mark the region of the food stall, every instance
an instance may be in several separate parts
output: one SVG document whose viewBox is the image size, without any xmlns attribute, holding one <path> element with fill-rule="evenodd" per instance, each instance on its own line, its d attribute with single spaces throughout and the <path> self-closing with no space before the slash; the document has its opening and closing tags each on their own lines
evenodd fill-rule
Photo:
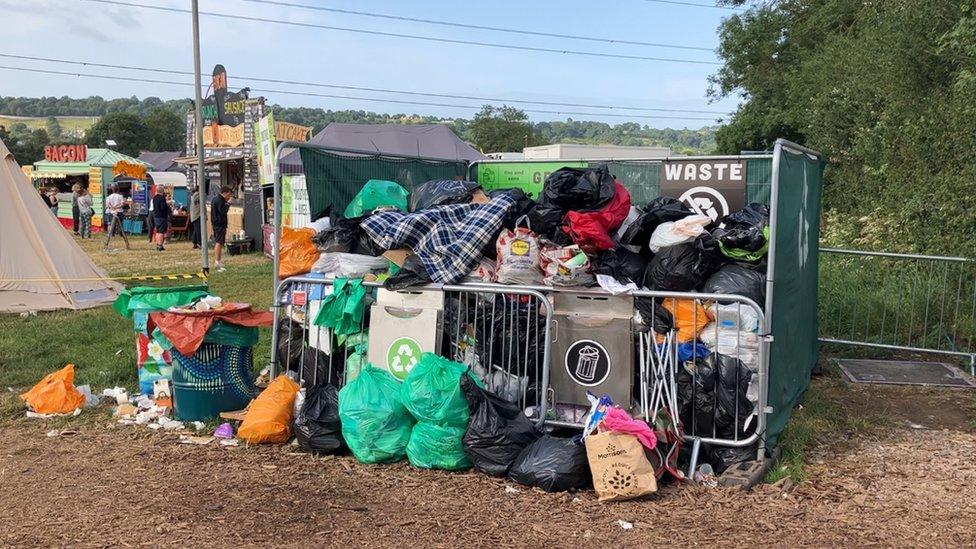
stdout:
<svg viewBox="0 0 976 549">
<path fill-rule="evenodd" d="M 94 216 L 92 220 L 93 227 L 103 227 L 104 200 L 112 184 L 118 184 L 123 195 L 128 199 L 139 192 L 140 185 L 134 182 L 145 181 L 145 172 L 153 167 L 128 155 L 107 148 L 90 148 L 85 145 L 50 145 L 45 147 L 45 159 L 34 163 L 30 176 L 36 188 L 55 186 L 59 192 L 59 202 L 58 219 L 66 227 L 72 227 L 71 192 L 73 184 L 79 184 L 93 195 Z"/>
</svg>

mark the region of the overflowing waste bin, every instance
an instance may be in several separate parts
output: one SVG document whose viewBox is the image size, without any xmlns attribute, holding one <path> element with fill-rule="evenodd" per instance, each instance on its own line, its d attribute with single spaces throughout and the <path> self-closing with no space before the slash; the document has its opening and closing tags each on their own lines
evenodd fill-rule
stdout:
<svg viewBox="0 0 976 549">
<path fill-rule="evenodd" d="M 201 420 L 215 417 L 221 412 L 243 409 L 255 395 L 253 367 L 253 347 L 258 341 L 258 326 L 270 326 L 274 319 L 270 312 L 254 312 L 248 304 L 230 303 L 211 310 L 200 311 L 191 309 L 154 312 L 149 316 L 157 326 L 153 336 L 165 345 L 173 360 L 173 396 L 175 417 L 180 420 Z"/>
<path fill-rule="evenodd" d="M 186 285 L 170 287 L 134 287 L 123 290 L 112 306 L 122 316 L 133 319 L 136 363 L 140 393 L 152 395 L 154 382 L 158 380 L 172 380 L 173 372 L 172 356 L 163 343 L 154 336 L 155 326 L 150 317 L 151 312 L 164 311 L 172 307 L 180 307 L 188 305 L 208 294 L 206 285 Z"/>
</svg>

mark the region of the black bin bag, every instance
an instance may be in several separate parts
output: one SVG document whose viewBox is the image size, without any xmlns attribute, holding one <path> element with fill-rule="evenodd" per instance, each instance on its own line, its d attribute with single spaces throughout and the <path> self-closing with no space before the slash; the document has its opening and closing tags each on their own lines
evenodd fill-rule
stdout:
<svg viewBox="0 0 976 549">
<path fill-rule="evenodd" d="M 705 293 L 740 295 L 751 299 L 761 307 L 765 307 L 765 294 L 766 278 L 763 272 L 732 263 L 724 266 L 708 278 L 701 290 Z"/>
<path fill-rule="evenodd" d="M 565 211 L 595 211 L 601 209 L 614 197 L 616 190 L 614 180 L 606 165 L 602 164 L 593 168 L 582 169 L 570 168 L 562 168 L 551 173 L 545 180 L 540 203 L 557 207 Z"/>
<path fill-rule="evenodd" d="M 667 196 L 660 196 L 650 201 L 643 209 L 641 213 L 620 237 L 619 243 L 624 245 L 641 247 L 642 252 L 649 252 L 649 240 L 654 231 L 661 223 L 677 221 L 695 213 L 680 200 Z"/>
<path fill-rule="evenodd" d="M 492 476 L 503 477 L 507 474 L 513 462 L 524 448 L 538 439 L 540 435 L 535 426 L 517 405 L 482 389 L 468 376 L 464 374 L 461 378 L 461 388 L 467 400 L 470 414 L 470 419 L 462 441 L 464 452 L 476 470 Z"/>
<path fill-rule="evenodd" d="M 301 407 L 294 421 L 294 432 L 298 443 L 301 448 L 313 454 L 332 454 L 345 453 L 347 449 L 341 431 L 341 425 L 338 408 L 338 390 L 334 385 L 325 384 L 311 387 L 306 390 L 306 395 Z"/>
<path fill-rule="evenodd" d="M 515 460 L 508 474 L 508 479 L 523 485 L 538 487 L 548 492 L 557 492 L 585 488 L 591 484 L 591 474 L 584 446 L 577 444 L 570 438 L 558 438 L 546 435 L 524 448 Z"/>
<path fill-rule="evenodd" d="M 454 180 L 432 180 L 421 184 L 410 193 L 410 212 L 417 212 L 437 206 L 469 202 L 473 194 L 480 186 L 477 182 Z"/>
</svg>

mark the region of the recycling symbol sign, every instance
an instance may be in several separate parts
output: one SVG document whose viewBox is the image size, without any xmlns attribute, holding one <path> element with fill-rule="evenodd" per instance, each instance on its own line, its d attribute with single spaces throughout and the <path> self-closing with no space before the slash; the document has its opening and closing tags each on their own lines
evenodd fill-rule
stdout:
<svg viewBox="0 0 976 549">
<path fill-rule="evenodd" d="M 422 353 L 422 349 L 417 341 L 410 337 L 401 337 L 394 340 L 388 348 L 386 358 L 386 366 L 389 372 L 396 378 L 401 381 L 405 379 L 410 371 L 418 362 Z"/>
</svg>

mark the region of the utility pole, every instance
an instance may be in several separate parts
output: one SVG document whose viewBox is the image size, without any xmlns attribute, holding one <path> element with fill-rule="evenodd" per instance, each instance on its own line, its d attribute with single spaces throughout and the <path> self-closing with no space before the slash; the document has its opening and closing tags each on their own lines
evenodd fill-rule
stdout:
<svg viewBox="0 0 976 549">
<path fill-rule="evenodd" d="M 204 183 L 204 150 L 202 104 L 203 99 L 201 89 L 202 84 L 201 69 L 198 0 L 192 0 L 192 16 L 195 94 L 195 120 L 194 129 L 196 136 L 197 165 L 196 174 L 197 192 L 199 196 L 200 218 L 200 239 L 202 255 L 201 260 L 201 268 L 204 273 L 209 273 L 209 255 L 206 201 L 207 196 Z"/>
</svg>

